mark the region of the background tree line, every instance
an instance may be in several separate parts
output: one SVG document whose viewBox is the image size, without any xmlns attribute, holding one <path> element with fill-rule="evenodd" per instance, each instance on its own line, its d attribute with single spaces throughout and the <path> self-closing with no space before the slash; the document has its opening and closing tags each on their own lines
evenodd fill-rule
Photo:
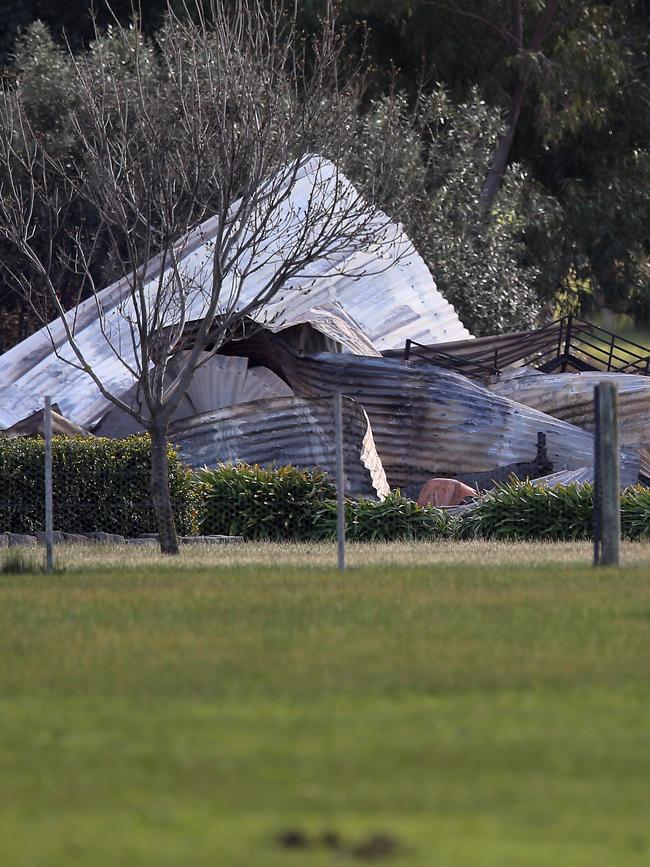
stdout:
<svg viewBox="0 0 650 867">
<path fill-rule="evenodd" d="M 630 314 L 639 322 L 650 320 L 649 230 L 650 220 L 650 44 L 650 0 L 344 0 L 340 5 L 340 26 L 348 28 L 349 56 L 366 55 L 364 82 L 350 87 L 345 170 L 394 217 L 402 221 L 434 274 L 443 293 L 455 303 L 465 323 L 478 334 L 524 327 L 561 308 L 608 309 Z M 54 6 L 41 0 L 7 0 L 0 53 L 6 87 L 20 87 L 29 105 L 33 125 L 71 160 L 76 160 L 74 133 L 65 120 L 74 95 L 69 88 L 70 61 L 65 43 L 76 52 L 93 49 L 94 25 L 90 0 L 75 0 Z M 30 331 L 34 324 L 6 278 L 0 285 L 0 351 Z M 164 0 L 142 0 L 142 25 L 154 52 L 164 50 L 154 36 L 163 22 Z M 133 15 L 130 0 L 115 0 L 110 8 L 96 3 L 96 19 L 110 45 L 112 15 L 125 22 Z M 302 0 L 303 27 L 316 29 L 324 0 Z M 94 275 L 100 284 L 120 276 L 121 263 L 108 255 Z M 60 274 L 61 297 L 75 298 L 76 288 L 73 274 Z M 314 146 L 326 152 L 328 130 L 313 129 Z M 117 59 L 115 68 L 128 92 L 129 69 Z M 2 248 L 0 259 L 13 268 L 12 253 Z M 71 223 L 85 220 L 85 213 L 70 213 Z"/>
</svg>

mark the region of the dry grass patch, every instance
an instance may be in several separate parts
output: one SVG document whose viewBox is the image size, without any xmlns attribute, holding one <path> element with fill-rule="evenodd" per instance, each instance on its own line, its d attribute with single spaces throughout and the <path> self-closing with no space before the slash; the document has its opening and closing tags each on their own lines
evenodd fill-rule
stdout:
<svg viewBox="0 0 650 867">
<path fill-rule="evenodd" d="M 156 549 L 115 546 L 89 545 L 57 548 L 57 564 L 65 569 L 131 569 L 141 567 L 157 567 L 175 570 L 193 570 L 199 568 L 228 568 L 237 566 L 331 568 L 336 565 L 336 546 L 332 543 L 280 543 L 251 542 L 238 545 L 186 547 L 178 558 L 163 557 Z M 348 562 L 350 567 L 377 566 L 463 565 L 470 566 L 536 566 L 550 564 L 590 564 L 592 557 L 592 545 L 588 542 L 555 543 L 545 542 L 496 542 L 477 540 L 458 542 L 454 541 L 373 543 L 353 543 L 348 546 Z M 638 543 L 625 542 L 622 546 L 623 564 L 627 566 L 650 566 L 650 542 Z"/>
</svg>

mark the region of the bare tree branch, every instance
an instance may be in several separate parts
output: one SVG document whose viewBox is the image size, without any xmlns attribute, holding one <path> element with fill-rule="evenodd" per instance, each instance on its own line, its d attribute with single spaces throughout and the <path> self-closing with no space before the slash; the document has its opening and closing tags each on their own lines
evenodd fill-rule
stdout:
<svg viewBox="0 0 650 867">
<path fill-rule="evenodd" d="M 355 274 L 385 268 L 385 252 L 397 243 L 386 217 L 313 154 L 317 132 L 328 144 L 328 156 L 336 162 L 338 152 L 337 117 L 342 99 L 339 69 L 344 45 L 328 6 L 319 35 L 308 41 L 281 0 L 211 1 L 206 12 L 202 3 L 188 0 L 183 19 L 171 7 L 154 46 L 134 28 L 115 25 L 110 38 L 98 32 L 90 50 L 69 59 L 75 98 L 70 118 L 80 159 L 64 160 L 32 130 L 18 91 L 6 88 L 0 95 L 3 128 L 15 131 L 0 144 L 0 234 L 14 246 L 26 267 L 11 270 L 17 289 L 38 309 L 34 280 L 57 318 L 50 324 L 46 308 L 38 312 L 57 354 L 88 376 L 103 397 L 135 420 L 152 435 L 152 486 L 163 551 L 178 551 L 165 471 L 167 427 L 198 367 L 240 328 L 262 327 L 265 317 L 278 315 L 277 299 L 290 280 L 351 269 L 352 251 L 365 250 Z M 94 314 L 103 343 L 101 356 L 122 372 L 107 378 L 105 365 L 93 365 L 93 348 L 84 343 L 84 329 Z M 106 251 L 122 266 L 122 281 L 100 292 L 95 274 Z M 68 313 L 61 299 L 61 274 L 79 274 L 74 298 L 90 298 Z M 189 351 L 179 354 L 188 322 L 196 322 Z M 49 242 L 44 247 L 35 241 L 46 219 Z M 298 205 L 292 199 L 298 186 L 303 192 Z"/>
</svg>

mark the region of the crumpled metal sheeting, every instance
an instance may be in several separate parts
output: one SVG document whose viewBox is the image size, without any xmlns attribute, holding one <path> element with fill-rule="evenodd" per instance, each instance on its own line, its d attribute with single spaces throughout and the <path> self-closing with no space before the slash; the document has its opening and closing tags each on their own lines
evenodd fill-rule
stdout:
<svg viewBox="0 0 650 867">
<path fill-rule="evenodd" d="M 420 364 L 412 366 L 393 359 L 366 358 L 335 353 L 316 353 L 300 358 L 276 341 L 274 355 L 291 387 L 299 394 L 314 396 L 340 389 L 363 405 L 370 419 L 375 443 L 390 485 L 402 488 L 423 482 L 434 476 L 452 477 L 490 470 L 513 463 L 529 461 L 535 457 L 538 431 L 546 434 L 548 455 L 557 470 L 581 468 L 593 461 L 593 436 L 588 432 L 519 403 L 503 398 L 457 374 L 431 366 Z M 622 462 L 627 467 L 639 467 L 636 454 L 623 453 Z"/>
<path fill-rule="evenodd" d="M 171 426 L 170 439 L 179 446 L 181 459 L 192 467 L 213 466 L 220 462 L 244 462 L 265 465 L 291 465 L 307 468 L 320 468 L 336 479 L 336 466 L 333 399 L 329 398 L 305 399 L 297 397 L 280 397 L 231 406 L 178 421 Z M 360 405 L 353 400 L 345 399 L 343 405 L 344 451 L 347 495 L 385 498 L 389 490 L 382 464 L 374 445 L 367 416 Z"/>
<path fill-rule="evenodd" d="M 349 352 L 365 354 L 402 346 L 407 337 L 426 343 L 471 338 L 452 307 L 437 290 L 430 272 L 400 226 L 376 214 L 376 244 L 380 252 L 360 249 L 355 241 L 354 216 L 345 224 L 349 233 L 344 243 L 336 244 L 290 280 L 270 303 L 252 314 L 272 332 L 305 322 L 342 343 Z M 93 426 L 106 414 L 109 405 L 86 373 L 67 364 L 64 359 L 75 361 L 60 321 L 56 321 L 0 356 L 0 428 L 9 427 L 42 407 L 44 395 L 50 395 L 60 404 L 63 414 L 77 424 Z M 130 323 L 135 319 L 127 281 L 121 280 L 79 305 L 68 317 L 83 355 L 109 392 L 118 396 L 128 392 L 134 381 L 120 359 L 135 367 Z M 302 223 L 311 195 L 324 197 L 324 205 L 317 211 L 324 221 L 358 193 L 332 163 L 315 156 L 301 168 L 290 194 L 280 203 L 276 220 L 271 220 L 268 237 L 243 286 L 235 307 L 244 307 L 276 273 L 284 261 L 291 237 L 302 232 Z M 215 236 L 215 218 L 206 221 L 179 244 L 180 271 L 186 276 L 186 285 L 192 287 L 183 311 L 188 320 L 200 319 L 206 309 L 208 290 L 212 279 L 210 238 Z M 158 284 L 155 259 L 148 267 L 144 293 L 154 298 Z M 169 307 L 163 326 L 179 321 L 180 309 L 177 298 Z M 234 268 L 220 296 L 224 305 L 233 294 Z M 106 332 L 116 351 L 106 342 Z M 367 238 L 367 226 L 360 236 Z"/>
<path fill-rule="evenodd" d="M 571 484 L 594 484 L 595 475 L 593 466 L 579 468 L 575 470 L 565 470 L 532 480 L 532 484 L 536 486 L 552 487 L 565 486 Z M 632 465 L 621 467 L 620 486 L 622 490 L 637 483 L 637 478 Z"/>
<path fill-rule="evenodd" d="M 44 436 L 45 430 L 45 410 L 42 409 L 8 429 L 0 432 L 0 436 L 11 438 L 30 436 Z M 57 436 L 76 437 L 93 437 L 92 433 L 84 428 L 71 422 L 52 408 L 51 416 L 52 426 L 52 434 Z"/>
<path fill-rule="evenodd" d="M 499 395 L 514 400 L 590 431 L 594 429 L 594 387 L 601 382 L 613 382 L 618 386 L 619 442 L 623 445 L 638 447 L 643 475 L 650 476 L 650 377 L 629 374 L 597 372 L 542 374 L 536 372 L 531 375 L 518 375 L 495 381 L 489 385 L 490 390 Z"/>
</svg>

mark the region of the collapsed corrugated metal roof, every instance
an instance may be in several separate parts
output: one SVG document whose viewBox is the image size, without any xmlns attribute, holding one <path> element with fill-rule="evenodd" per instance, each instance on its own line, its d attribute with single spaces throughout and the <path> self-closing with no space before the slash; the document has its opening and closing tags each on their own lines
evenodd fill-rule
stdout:
<svg viewBox="0 0 650 867">
<path fill-rule="evenodd" d="M 305 396 L 314 396 L 340 390 L 363 405 L 370 418 L 374 439 L 390 485 L 405 488 L 434 476 L 470 478 L 473 471 L 480 472 L 515 463 L 529 461 L 535 456 L 538 432 L 546 434 L 548 456 L 556 470 L 581 468 L 590 463 L 593 455 L 593 435 L 583 429 L 498 395 L 458 374 L 425 364 L 409 365 L 395 359 L 359 357 L 347 354 L 321 353 L 300 357 L 281 347 L 276 338 L 273 353 L 287 380 L 296 393 Z M 638 476 L 639 460 L 635 450 L 622 450 L 622 466 Z"/>
<path fill-rule="evenodd" d="M 601 382 L 614 382 L 618 390 L 619 440 L 622 445 L 638 447 L 641 463 L 641 473 L 650 477 L 650 378 L 629 374 L 602 372 L 590 372 L 545 374 L 526 368 L 494 381 L 489 387 L 496 394 L 514 400 L 590 431 L 594 425 L 594 387 Z"/>
<path fill-rule="evenodd" d="M 170 432 L 171 439 L 179 446 L 180 455 L 184 462 L 193 467 L 212 466 L 219 462 L 234 462 L 238 460 L 254 464 L 292 465 L 299 467 L 317 467 L 336 477 L 336 459 L 333 433 L 334 425 L 333 399 L 326 397 L 306 399 L 293 396 L 283 396 L 223 407 L 175 422 Z M 345 491 L 347 495 L 385 497 L 390 491 L 381 461 L 376 450 L 368 417 L 360 404 L 346 398 L 343 402 L 343 440 L 345 463 Z"/>
<path fill-rule="evenodd" d="M 566 470 L 555 473 L 532 480 L 533 485 L 539 487 L 563 487 L 572 484 L 582 485 L 587 484 L 594 485 L 595 474 L 593 466 L 589 466 L 573 470 Z M 623 465 L 621 468 L 620 483 L 621 490 L 634 485 L 638 483 L 638 474 L 635 474 L 633 467 Z"/>
<path fill-rule="evenodd" d="M 45 431 L 45 410 L 42 409 L 12 426 L 0 432 L 1 436 L 12 438 L 35 436 L 43 436 Z M 92 433 L 82 427 L 71 422 L 59 413 L 55 405 L 52 409 L 51 415 L 52 425 L 52 433 L 58 436 L 75 437 L 79 436 L 92 437 Z"/>
<path fill-rule="evenodd" d="M 350 242 L 308 266 L 303 273 L 287 282 L 280 293 L 263 309 L 251 314 L 271 331 L 279 331 L 304 322 L 341 344 L 350 353 L 378 356 L 382 350 L 399 348 L 408 337 L 430 344 L 471 337 L 450 305 L 437 290 L 430 272 L 400 227 L 377 215 L 377 249 L 361 249 L 351 236 Z M 39 409 L 47 393 L 58 402 L 64 415 L 76 423 L 91 427 L 107 412 L 108 404 L 84 371 L 67 362 L 76 362 L 61 322 L 55 322 L 47 329 L 42 329 L 0 357 L 0 429 L 9 427 Z M 134 357 L 130 323 L 132 314 L 127 281 L 123 279 L 80 305 L 68 317 L 83 354 L 108 390 L 119 395 L 126 393 L 135 382 L 118 357 L 131 361 Z M 256 286 L 279 266 L 287 237 L 300 231 L 302 216 L 311 196 L 322 196 L 324 203 L 340 200 L 340 184 L 349 195 L 358 196 L 351 184 L 326 160 L 316 156 L 302 167 L 265 244 L 264 261 L 251 263 L 253 276 L 243 284 L 238 305 L 243 306 L 255 293 Z M 180 271 L 194 291 L 184 314 L 188 320 L 200 318 L 205 306 L 205 289 L 211 277 L 211 238 L 215 232 L 216 217 L 196 228 L 180 245 Z M 153 293 L 157 284 L 156 261 L 151 261 L 146 291 Z M 221 295 L 226 300 L 234 287 L 225 285 Z"/>
</svg>

